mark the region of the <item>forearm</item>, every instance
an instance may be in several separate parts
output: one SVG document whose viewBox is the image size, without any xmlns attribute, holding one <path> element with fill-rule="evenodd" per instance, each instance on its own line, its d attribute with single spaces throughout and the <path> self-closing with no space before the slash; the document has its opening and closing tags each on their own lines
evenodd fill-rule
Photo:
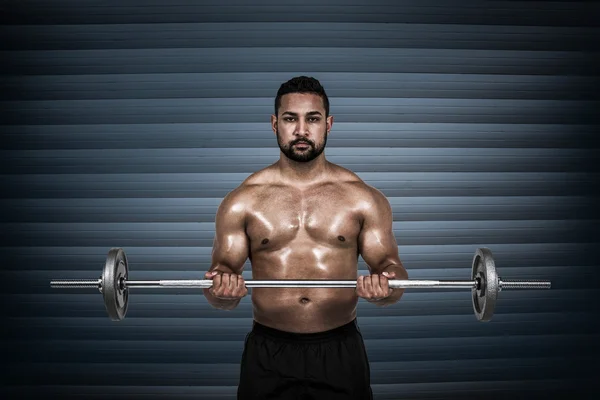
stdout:
<svg viewBox="0 0 600 400">
<path fill-rule="evenodd" d="M 404 280 L 408 279 L 408 274 L 405 268 L 400 264 L 391 264 L 380 270 L 376 272 L 374 271 L 373 273 L 381 274 L 384 272 L 394 273 L 395 275 L 394 280 Z M 388 306 L 394 304 L 400 300 L 404 293 L 406 289 L 392 289 L 390 296 L 380 300 L 376 301 L 369 301 L 369 302 L 382 307 Z"/>
</svg>

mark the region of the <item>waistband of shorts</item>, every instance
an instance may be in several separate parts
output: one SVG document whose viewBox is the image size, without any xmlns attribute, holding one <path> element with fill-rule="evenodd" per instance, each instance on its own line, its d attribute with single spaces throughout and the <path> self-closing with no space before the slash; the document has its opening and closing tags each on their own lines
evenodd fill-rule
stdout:
<svg viewBox="0 0 600 400">
<path fill-rule="evenodd" d="M 263 325 L 255 321 L 253 323 L 253 327 L 252 332 L 273 338 L 279 340 L 286 340 L 298 342 L 315 342 L 328 340 L 345 336 L 349 334 L 356 334 L 358 331 L 357 320 L 355 319 L 348 323 L 330 330 L 320 332 L 300 333 L 284 331 Z"/>
</svg>

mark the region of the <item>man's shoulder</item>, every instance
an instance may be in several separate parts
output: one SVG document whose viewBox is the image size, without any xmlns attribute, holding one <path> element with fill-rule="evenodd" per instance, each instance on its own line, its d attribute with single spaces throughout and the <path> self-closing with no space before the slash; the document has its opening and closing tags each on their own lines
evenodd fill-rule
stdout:
<svg viewBox="0 0 600 400">
<path fill-rule="evenodd" d="M 367 183 L 354 172 L 341 166 L 333 164 L 335 182 L 354 192 L 358 196 L 366 198 L 380 197 L 384 194 L 373 186 Z"/>
<path fill-rule="evenodd" d="M 342 166 L 333 163 L 329 163 L 329 167 L 331 172 L 332 179 L 340 183 L 358 186 L 365 185 L 365 182 L 354 172 Z"/>
<path fill-rule="evenodd" d="M 336 166 L 334 176 L 335 180 L 335 184 L 342 188 L 343 195 L 352 199 L 358 209 L 367 214 L 378 213 L 383 212 L 390 208 L 390 203 L 384 193 L 375 187 L 369 184 L 362 179 L 355 173 L 341 166 Z"/>
<path fill-rule="evenodd" d="M 255 172 L 254 172 L 246 178 L 235 188 L 227 194 L 223 200 L 224 204 L 229 204 L 246 203 L 250 202 L 261 188 L 269 184 L 271 173 L 271 167 L 267 167 Z"/>
<path fill-rule="evenodd" d="M 250 175 L 241 183 L 240 188 L 247 190 L 251 190 L 252 189 L 262 185 L 268 184 L 272 181 L 275 170 L 275 165 L 271 165 L 254 172 Z"/>
</svg>

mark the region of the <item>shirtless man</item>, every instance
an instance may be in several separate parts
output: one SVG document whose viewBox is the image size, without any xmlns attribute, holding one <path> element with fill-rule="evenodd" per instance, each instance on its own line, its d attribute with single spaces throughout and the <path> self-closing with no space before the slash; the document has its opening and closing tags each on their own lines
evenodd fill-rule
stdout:
<svg viewBox="0 0 600 400">
<path fill-rule="evenodd" d="M 280 150 L 280 157 L 277 162 L 253 174 L 224 198 L 217 211 L 212 264 L 205 277 L 214 281 L 212 287 L 203 291 L 213 308 L 232 310 L 248 292 L 242 274 L 245 261 L 250 258 L 253 279 L 300 279 L 357 280 L 357 288 L 253 288 L 251 295 L 254 323 L 246 339 L 241 365 L 238 399 L 326 399 L 371 399 L 370 370 L 363 340 L 356 321 L 356 310 L 359 297 L 380 307 L 393 304 L 401 298 L 404 290 L 388 288 L 388 279 L 409 279 L 399 258 L 397 243 L 392 230 L 392 211 L 389 203 L 382 193 L 366 184 L 354 173 L 326 160 L 324 150 L 333 122 L 326 93 L 318 81 L 308 77 L 297 77 L 281 85 L 275 100 L 275 114 L 270 117 Z M 363 256 L 371 275 L 358 276 L 358 255 Z"/>
</svg>

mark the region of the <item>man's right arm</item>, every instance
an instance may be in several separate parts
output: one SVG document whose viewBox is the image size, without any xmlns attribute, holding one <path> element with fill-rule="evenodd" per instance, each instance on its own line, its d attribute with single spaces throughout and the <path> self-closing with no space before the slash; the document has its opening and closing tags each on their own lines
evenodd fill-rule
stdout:
<svg viewBox="0 0 600 400">
<path fill-rule="evenodd" d="M 245 229 L 246 206 L 240 197 L 238 188 L 224 198 L 217 211 L 215 223 L 215 236 L 213 244 L 211 266 L 204 278 L 213 280 L 213 286 L 209 289 L 203 289 L 204 295 L 212 306 L 219 309 L 230 310 L 235 308 L 247 293 L 247 289 L 242 274 L 244 264 L 249 255 L 249 242 Z"/>
</svg>

